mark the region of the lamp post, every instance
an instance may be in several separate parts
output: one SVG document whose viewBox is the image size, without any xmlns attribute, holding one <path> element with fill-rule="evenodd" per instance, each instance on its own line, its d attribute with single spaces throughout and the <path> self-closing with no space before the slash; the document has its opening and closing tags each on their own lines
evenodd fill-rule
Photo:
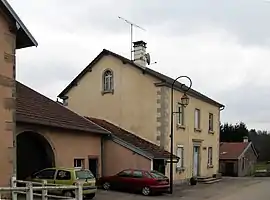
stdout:
<svg viewBox="0 0 270 200">
<path fill-rule="evenodd" d="M 178 76 L 173 82 L 171 86 L 171 132 L 170 136 L 171 138 L 170 161 L 170 192 L 172 195 L 173 191 L 173 158 L 174 140 L 173 132 L 174 122 L 173 117 L 175 113 L 180 113 L 178 112 L 174 112 L 174 105 L 173 96 L 174 86 L 177 80 L 181 78 L 186 78 L 188 79 L 190 83 L 189 87 L 188 88 L 185 84 L 181 84 L 181 86 L 180 88 L 184 91 L 184 95 L 181 98 L 181 106 L 182 104 L 185 108 L 189 103 L 189 98 L 186 93 L 189 91 L 192 85 L 192 83 L 191 79 L 187 76 Z"/>
</svg>

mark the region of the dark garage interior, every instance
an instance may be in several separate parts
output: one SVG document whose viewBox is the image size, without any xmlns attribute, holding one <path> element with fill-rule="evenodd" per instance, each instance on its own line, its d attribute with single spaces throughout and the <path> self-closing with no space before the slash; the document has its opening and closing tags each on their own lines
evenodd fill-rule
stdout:
<svg viewBox="0 0 270 200">
<path fill-rule="evenodd" d="M 24 180 L 29 176 L 38 171 L 42 169 L 55 166 L 55 158 L 53 150 L 51 146 L 45 137 L 38 133 L 27 131 L 25 132 L 21 133 L 17 136 L 17 179 L 20 180 Z"/>
</svg>

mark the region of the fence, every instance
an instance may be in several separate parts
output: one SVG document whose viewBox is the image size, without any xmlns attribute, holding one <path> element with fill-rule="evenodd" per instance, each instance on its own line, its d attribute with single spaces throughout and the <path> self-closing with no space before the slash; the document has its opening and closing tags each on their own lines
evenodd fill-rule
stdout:
<svg viewBox="0 0 270 200">
<path fill-rule="evenodd" d="M 57 199 L 68 199 L 83 200 L 82 184 L 78 183 L 78 184 L 72 186 L 64 185 L 51 185 L 46 183 L 48 182 L 44 180 L 42 183 L 36 182 L 24 181 L 18 180 L 17 181 L 15 177 L 11 177 L 11 187 L 0 187 L 0 195 L 4 192 L 11 192 L 12 198 L 12 200 L 17 200 L 18 198 L 17 199 L 18 194 L 26 194 L 26 200 L 33 200 L 35 195 L 36 196 L 41 196 L 43 200 L 48 200 L 49 197 Z M 75 198 L 55 195 L 50 195 L 49 196 L 48 191 L 52 191 L 55 190 L 75 190 Z M 17 184 L 18 183 L 25 185 L 25 186 L 18 187 Z M 34 193 L 34 191 L 41 191 L 41 195 L 40 193 Z"/>
</svg>

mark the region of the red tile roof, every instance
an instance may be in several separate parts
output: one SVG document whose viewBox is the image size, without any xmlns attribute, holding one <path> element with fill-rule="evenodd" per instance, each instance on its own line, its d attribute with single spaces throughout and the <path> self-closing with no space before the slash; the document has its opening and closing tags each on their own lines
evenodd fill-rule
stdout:
<svg viewBox="0 0 270 200">
<path fill-rule="evenodd" d="M 28 87 L 18 82 L 16 84 L 17 93 L 16 108 L 16 121 L 19 122 L 29 123 L 42 125 L 73 130 L 95 133 L 105 134 L 109 134 L 107 131 L 85 118 L 79 115 L 58 103 L 31 89 Z"/>
<path fill-rule="evenodd" d="M 150 153 L 153 157 L 154 158 L 162 158 L 169 159 L 171 154 L 167 151 L 162 149 L 157 145 L 150 142 L 128 131 L 105 120 L 90 117 L 86 117 L 90 120 L 104 128 L 112 133 L 112 134 L 126 142 L 136 147 L 145 152 Z M 179 158 L 177 156 L 173 155 L 174 159 L 175 159 Z"/>
<path fill-rule="evenodd" d="M 220 159 L 238 159 L 238 158 L 244 151 L 249 145 L 250 144 L 249 142 L 233 143 L 227 143 L 225 142 L 220 144 L 220 151 L 219 149 L 220 155 Z"/>
</svg>

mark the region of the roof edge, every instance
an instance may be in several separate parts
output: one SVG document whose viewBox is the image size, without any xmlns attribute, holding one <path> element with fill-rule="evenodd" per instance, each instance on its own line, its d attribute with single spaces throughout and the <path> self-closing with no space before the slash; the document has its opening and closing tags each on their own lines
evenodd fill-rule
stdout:
<svg viewBox="0 0 270 200">
<path fill-rule="evenodd" d="M 191 88 L 187 93 L 189 95 L 194 97 L 211 104 L 219 107 L 220 108 L 225 108 L 225 105 L 222 104 L 202 94 L 196 91 Z M 165 86 L 171 88 L 171 84 L 170 84 L 167 82 L 160 82 L 153 84 L 157 87 Z M 179 84 L 181 83 L 177 82 L 178 83 L 174 85 L 174 90 L 181 91 L 179 92 L 184 92 L 184 91 Z"/>
<path fill-rule="evenodd" d="M 21 27 L 22 29 L 27 36 L 30 40 L 32 42 L 32 46 L 36 46 L 37 48 L 38 44 L 34 37 L 33 36 L 24 24 L 16 13 L 11 6 L 6 0 L 1 0 L 4 5 L 18 24 L 20 29 Z"/>
<path fill-rule="evenodd" d="M 152 160 L 155 157 L 151 154 L 147 153 L 144 153 L 146 152 L 140 149 L 141 148 L 136 147 L 133 145 L 121 139 L 113 134 L 112 135 L 112 141 L 124 147 L 129 149 L 130 150 L 135 152 L 140 155 Z"/>
</svg>

